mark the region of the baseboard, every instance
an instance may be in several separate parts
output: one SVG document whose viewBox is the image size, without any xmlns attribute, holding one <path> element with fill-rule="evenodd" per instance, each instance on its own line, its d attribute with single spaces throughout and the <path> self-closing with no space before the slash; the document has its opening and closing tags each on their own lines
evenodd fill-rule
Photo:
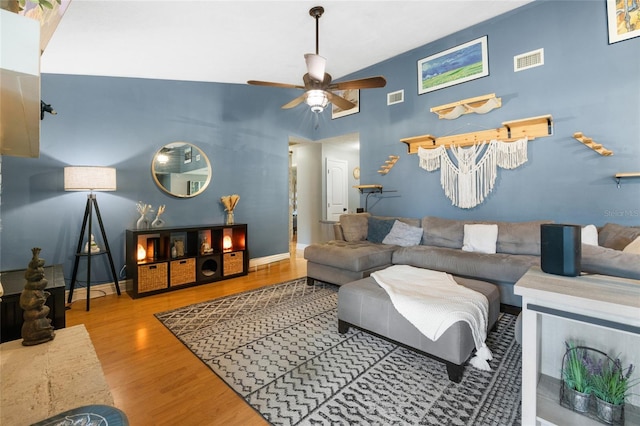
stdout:
<svg viewBox="0 0 640 426">
<path fill-rule="evenodd" d="M 103 296 L 113 294 L 117 294 L 115 284 L 112 282 L 96 285 L 91 285 L 91 290 L 90 295 L 92 299 Z M 86 300 L 87 289 L 83 287 L 81 288 L 74 288 L 73 301 L 82 300 Z M 127 280 L 118 280 L 119 286 L 122 293 L 126 293 Z M 68 300 L 69 290 L 65 290 L 65 301 Z"/>
<path fill-rule="evenodd" d="M 284 260 L 290 260 L 290 253 L 282 253 L 280 254 L 251 259 L 249 261 L 249 268 L 256 268 L 260 266 Z"/>
<path fill-rule="evenodd" d="M 251 259 L 249 261 L 249 269 L 253 268 L 257 268 L 261 266 L 280 261 L 290 259 L 290 253 L 282 253 L 274 255 Z M 91 286 L 91 298 L 95 298 L 112 294 L 117 294 L 115 285 L 113 282 L 107 283 Z M 82 300 L 86 300 L 86 288 L 76 288 L 74 291 L 73 301 Z M 127 280 L 119 280 L 119 285 L 122 293 L 126 292 Z M 65 297 L 66 301 L 68 298 L 69 290 L 66 290 Z"/>
</svg>

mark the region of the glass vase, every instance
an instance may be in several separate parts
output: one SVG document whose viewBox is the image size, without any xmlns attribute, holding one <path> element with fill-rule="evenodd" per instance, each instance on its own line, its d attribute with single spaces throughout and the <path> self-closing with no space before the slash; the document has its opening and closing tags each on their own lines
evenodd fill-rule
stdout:
<svg viewBox="0 0 640 426">
<path fill-rule="evenodd" d="M 226 225 L 233 225 L 234 223 L 234 215 L 233 211 L 229 211 L 227 212 Z"/>
</svg>

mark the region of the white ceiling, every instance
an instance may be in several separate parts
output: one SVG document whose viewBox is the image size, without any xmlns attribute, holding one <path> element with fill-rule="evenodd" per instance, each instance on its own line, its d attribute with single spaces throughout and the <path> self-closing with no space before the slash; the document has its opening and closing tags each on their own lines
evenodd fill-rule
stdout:
<svg viewBox="0 0 640 426">
<path fill-rule="evenodd" d="M 268 1 L 167 0 L 73 0 L 42 56 L 41 72 L 48 73 L 131 77 L 244 84 L 251 79 L 299 84 L 305 71 L 304 53 L 315 53 L 315 20 L 309 14 L 309 8 L 320 5 L 326 9 L 320 21 L 320 55 L 327 57 L 327 71 L 336 79 L 529 3 L 532 0 L 360 1 L 325 0 Z"/>
</svg>

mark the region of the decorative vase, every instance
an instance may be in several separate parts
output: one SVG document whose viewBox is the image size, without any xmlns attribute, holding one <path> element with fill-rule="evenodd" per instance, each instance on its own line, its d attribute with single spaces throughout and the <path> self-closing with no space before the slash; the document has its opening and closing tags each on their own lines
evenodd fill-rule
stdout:
<svg viewBox="0 0 640 426">
<path fill-rule="evenodd" d="M 615 405 L 607 402 L 596 397 L 597 417 L 606 423 L 610 424 L 619 423 L 622 417 L 622 409 L 623 405 Z"/>
<path fill-rule="evenodd" d="M 164 226 L 165 224 L 164 220 L 158 217 L 151 223 L 151 227 L 154 228 L 159 228 Z"/>
<path fill-rule="evenodd" d="M 233 211 L 228 211 L 227 214 L 226 224 L 229 225 L 233 225 L 234 223 L 234 215 Z"/>
<path fill-rule="evenodd" d="M 566 388 L 570 407 L 575 411 L 583 413 L 587 412 L 589 409 L 590 398 L 590 394 L 580 392 L 572 388 Z"/>
<path fill-rule="evenodd" d="M 136 229 L 141 230 L 148 229 L 148 221 L 145 216 L 143 213 L 136 223 Z"/>
</svg>

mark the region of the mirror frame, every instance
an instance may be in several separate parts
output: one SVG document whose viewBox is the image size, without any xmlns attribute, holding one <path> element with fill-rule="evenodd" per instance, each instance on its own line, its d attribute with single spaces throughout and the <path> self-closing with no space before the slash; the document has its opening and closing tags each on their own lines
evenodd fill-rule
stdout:
<svg viewBox="0 0 640 426">
<path fill-rule="evenodd" d="M 197 146 L 188 142 L 180 141 L 175 141 L 162 146 L 154 155 L 151 165 L 151 173 L 154 181 L 158 187 L 164 192 L 176 198 L 192 198 L 203 193 L 207 188 L 211 181 L 213 172 L 211 164 L 206 154 Z M 165 148 L 170 148 L 178 144 L 190 146 L 192 150 L 192 156 L 200 155 L 202 159 L 206 164 L 206 168 L 208 169 L 208 175 L 206 180 L 199 190 L 192 194 L 181 194 L 173 193 L 160 182 L 157 175 L 156 164 L 159 156 Z"/>
</svg>

